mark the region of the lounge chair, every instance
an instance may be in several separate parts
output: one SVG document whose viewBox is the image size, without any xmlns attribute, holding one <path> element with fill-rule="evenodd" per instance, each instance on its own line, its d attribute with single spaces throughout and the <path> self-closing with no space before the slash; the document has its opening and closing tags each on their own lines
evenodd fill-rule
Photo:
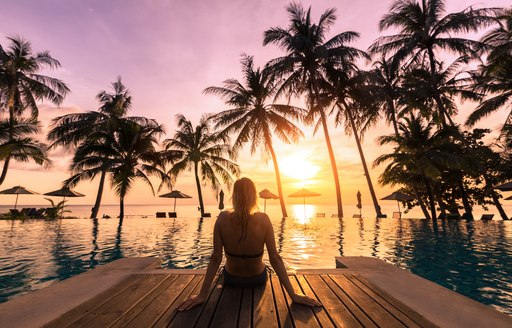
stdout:
<svg viewBox="0 0 512 328">
<path fill-rule="evenodd" d="M 332 213 L 331 218 L 339 218 L 338 214 L 333 214 Z"/>
<path fill-rule="evenodd" d="M 495 214 L 482 214 L 481 220 L 484 221 L 489 221 L 493 219 L 494 215 Z"/>
<path fill-rule="evenodd" d="M 35 213 L 30 217 L 37 219 L 44 218 L 44 217 L 46 210 L 45 208 L 40 208 L 38 209 L 37 209 Z"/>
<path fill-rule="evenodd" d="M 204 217 L 211 217 L 211 213 L 205 213 L 201 216 Z"/>
<path fill-rule="evenodd" d="M 156 218 L 166 218 L 166 213 L 164 212 L 156 212 Z"/>
<path fill-rule="evenodd" d="M 22 215 L 20 211 L 17 209 L 9 209 L 11 215 L 17 217 Z"/>
<path fill-rule="evenodd" d="M 461 215 L 458 213 L 450 213 L 446 214 L 446 219 L 461 219 Z"/>
<path fill-rule="evenodd" d="M 177 217 L 177 213 L 175 212 L 168 212 L 169 218 L 176 218 Z"/>
<path fill-rule="evenodd" d="M 36 214 L 37 210 L 36 208 L 29 208 L 26 214 L 27 216 L 32 218 Z"/>
<path fill-rule="evenodd" d="M 352 218 L 362 218 L 362 215 L 360 214 L 353 214 Z"/>
<path fill-rule="evenodd" d="M 401 212 L 393 212 L 392 218 L 397 219 L 397 218 L 401 218 Z"/>
<path fill-rule="evenodd" d="M 316 213 L 316 217 L 319 218 L 325 218 L 326 214 L 325 216 L 325 213 Z"/>
<path fill-rule="evenodd" d="M 27 216 L 27 215 L 31 208 L 22 208 L 22 210 L 20 212 L 21 215 L 26 216 Z"/>
</svg>

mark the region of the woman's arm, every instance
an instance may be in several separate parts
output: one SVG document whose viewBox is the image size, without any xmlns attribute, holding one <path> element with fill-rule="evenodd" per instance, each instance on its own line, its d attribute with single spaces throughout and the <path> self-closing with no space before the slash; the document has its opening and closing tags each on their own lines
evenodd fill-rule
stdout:
<svg viewBox="0 0 512 328">
<path fill-rule="evenodd" d="M 276 273 L 281 283 L 284 287 L 293 302 L 310 306 L 321 306 L 321 303 L 316 300 L 301 293 L 296 293 L 293 288 L 290 281 L 282 258 L 277 251 L 275 240 L 273 227 L 271 222 L 269 218 L 265 214 L 267 227 L 266 232 L 265 242 L 270 262 Z"/>
<path fill-rule="evenodd" d="M 180 311 L 188 310 L 204 302 L 206 299 L 210 287 L 217 271 L 222 261 L 222 256 L 223 246 L 222 239 L 220 234 L 219 225 L 219 220 L 218 218 L 214 226 L 213 241 L 213 249 L 201 289 L 198 295 L 192 296 L 185 300 L 178 309 Z"/>
</svg>

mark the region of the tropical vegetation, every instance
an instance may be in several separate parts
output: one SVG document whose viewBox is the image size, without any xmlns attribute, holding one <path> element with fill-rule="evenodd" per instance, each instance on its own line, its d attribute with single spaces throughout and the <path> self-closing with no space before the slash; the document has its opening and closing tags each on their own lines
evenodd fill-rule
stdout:
<svg viewBox="0 0 512 328">
<path fill-rule="evenodd" d="M 321 128 L 332 170 L 338 216 L 343 218 L 340 177 L 343 158 L 334 157 L 338 141 L 331 136 L 333 128 L 342 128 L 356 143 L 376 215 L 382 215 L 365 156 L 363 141 L 365 135 L 384 120 L 392 127 L 393 133 L 379 137 L 379 144 L 388 148 L 373 164 L 384 168 L 379 180 L 380 184 L 395 186 L 415 199 L 403 202 L 408 209 L 418 205 L 426 218 L 435 221 L 440 217 L 461 216 L 471 219 L 473 207 L 494 205 L 503 219 L 508 219 L 496 187 L 512 178 L 512 8 L 477 8 L 472 6 L 458 12 L 446 12 L 446 0 L 395 0 L 378 24 L 382 33 L 365 52 L 351 45 L 360 37 L 356 31 L 333 31 L 337 17 L 335 8 L 326 9 L 316 21 L 310 8 L 294 2 L 286 7 L 289 17 L 286 27 L 271 27 L 263 32 L 263 46 L 275 45 L 282 52 L 281 56 L 271 59 L 261 68 L 255 67 L 253 56 L 242 56 L 242 79 L 225 79 L 221 86 L 207 87 L 203 93 L 221 97 L 226 107 L 216 113 L 204 115 L 196 125 L 180 114 L 172 137 L 159 142 L 165 134 L 163 126 L 150 118 L 127 116 L 132 104 L 131 94 L 119 77 L 112 85 L 113 92 L 101 91 L 97 96 L 99 110 L 59 116 L 52 121 L 47 137 L 50 146 L 41 141 L 38 103 L 44 100 L 56 105 L 61 104 L 69 90 L 63 81 L 40 74 L 42 69 L 57 69 L 61 64 L 47 52 L 33 53 L 30 42 L 20 38 L 8 38 L 8 47 L 0 47 L 0 159 L 2 166 L 0 185 L 5 179 L 11 161 L 33 161 L 39 165 L 51 165 L 49 150 L 64 146 L 73 156 L 69 169 L 71 177 L 62 183 L 67 187 L 99 177 L 98 194 L 90 217 L 97 218 L 105 183 L 107 178 L 120 200 L 120 220 L 124 218 L 124 201 L 136 178 L 146 182 L 154 192 L 152 177 L 171 188 L 187 172 L 192 172 L 196 185 L 201 216 L 206 215 L 202 186 L 209 185 L 216 195 L 223 187 L 228 188 L 242 170 L 235 161 L 247 144 L 252 154 L 258 150 L 272 159 L 283 218 L 288 215 L 284 199 L 276 140 L 293 144 L 305 137 L 302 126 L 313 126 L 314 134 Z M 499 111 L 506 113 L 499 131 L 474 128 L 482 119 Z M 463 101 L 473 110 L 465 115 L 465 124 L 457 124 Z"/>
</svg>

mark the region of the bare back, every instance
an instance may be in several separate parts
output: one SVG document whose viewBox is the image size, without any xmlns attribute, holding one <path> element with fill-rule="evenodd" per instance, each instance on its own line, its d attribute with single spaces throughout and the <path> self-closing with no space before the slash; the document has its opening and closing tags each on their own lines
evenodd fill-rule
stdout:
<svg viewBox="0 0 512 328">
<path fill-rule="evenodd" d="M 226 269 L 230 274 L 238 276 L 253 276 L 263 272 L 265 267 L 262 260 L 265 242 L 269 228 L 270 220 L 266 214 L 257 212 L 249 216 L 247 223 L 247 233 L 246 238 L 241 240 L 242 232 L 242 225 L 239 218 L 235 212 L 220 212 L 217 222 L 222 242 L 226 255 Z"/>
</svg>

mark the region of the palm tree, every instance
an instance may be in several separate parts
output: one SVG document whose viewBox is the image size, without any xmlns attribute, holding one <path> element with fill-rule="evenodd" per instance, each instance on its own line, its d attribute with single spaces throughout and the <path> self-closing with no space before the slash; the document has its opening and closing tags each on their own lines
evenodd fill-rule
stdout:
<svg viewBox="0 0 512 328">
<path fill-rule="evenodd" d="M 221 133 L 232 134 L 238 134 L 233 144 L 233 152 L 238 152 L 247 142 L 251 143 L 251 151 L 253 155 L 257 148 L 262 148 L 265 153 L 270 153 L 274 167 L 280 203 L 283 217 L 287 217 L 287 213 L 283 195 L 279 167 L 271 136 L 275 135 L 286 143 L 297 142 L 303 135 L 300 129 L 288 119 L 300 120 L 304 115 L 304 110 L 293 106 L 282 104 L 268 104 L 267 100 L 275 94 L 277 85 L 274 78 L 267 69 L 254 68 L 253 57 L 244 55 L 241 61 L 244 78 L 243 83 L 233 79 L 224 80 L 223 87 L 210 87 L 203 91 L 207 94 L 215 94 L 221 96 L 231 108 L 215 115 L 211 118 L 216 124 L 216 128 L 225 128 Z"/>
<path fill-rule="evenodd" d="M 472 126 L 484 117 L 499 109 L 507 106 L 512 108 L 512 22 L 512 8 L 498 10 L 497 15 L 498 27 L 492 29 L 483 36 L 482 41 L 485 47 L 490 48 L 486 64 L 482 66 L 475 76 L 477 91 L 492 95 L 479 105 L 473 113 L 467 118 L 466 125 Z M 504 127 L 508 125 L 512 124 L 512 109 L 505 120 Z M 502 129 L 502 135 L 509 130 Z"/>
<path fill-rule="evenodd" d="M 48 51 L 33 54 L 31 43 L 19 37 L 9 38 L 10 43 L 9 48 L 5 49 L 0 45 L 0 99 L 0 103 L 8 110 L 9 114 L 8 141 L 14 143 L 16 131 L 16 127 L 25 110 L 28 109 L 31 111 L 31 118 L 37 120 L 38 114 L 38 108 L 37 101 L 48 100 L 52 103 L 57 105 L 61 104 L 65 96 L 70 91 L 65 83 L 58 79 L 39 74 L 40 71 L 47 68 L 54 69 L 60 67 L 60 63 L 50 55 Z M 2 184 L 7 173 L 10 161 L 12 156 L 5 156 L 0 184 Z"/>
<path fill-rule="evenodd" d="M 164 156 L 176 158 L 173 166 L 168 173 L 174 181 L 185 170 L 193 170 L 195 178 L 199 201 L 200 205 L 201 217 L 205 215 L 201 184 L 201 180 L 205 184 L 209 182 L 211 186 L 214 190 L 218 190 L 222 183 L 230 186 L 233 180 L 233 175 L 238 176 L 240 171 L 238 165 L 225 157 L 229 152 L 229 147 L 226 143 L 227 138 L 223 135 L 212 131 L 211 120 L 208 120 L 208 116 L 203 116 L 200 120 L 199 124 L 194 128 L 191 122 L 184 117 L 181 113 L 177 117 L 177 130 L 173 138 L 164 140 Z"/>
<path fill-rule="evenodd" d="M 130 190 L 133 183 L 136 179 L 141 179 L 150 186 L 154 195 L 154 189 L 149 176 L 158 176 L 162 182 L 169 179 L 166 173 L 162 170 L 163 162 L 161 154 L 156 150 L 157 138 L 164 133 L 163 127 L 153 120 L 147 120 L 144 125 L 127 119 L 118 119 L 118 128 L 114 134 L 107 131 L 98 131 L 88 137 L 86 141 L 78 147 L 74 157 L 72 167 L 75 174 L 67 181 L 67 185 L 73 185 L 85 179 L 89 179 L 99 173 L 105 171 L 110 178 L 111 183 L 120 200 L 120 212 L 119 217 L 121 223 L 124 217 L 124 199 Z"/>
<path fill-rule="evenodd" d="M 100 104 L 98 111 L 90 111 L 83 113 L 75 113 L 63 115 L 52 120 L 51 129 L 48 134 L 47 139 L 53 143 L 49 147 L 62 146 L 68 148 L 76 148 L 83 144 L 87 138 L 98 132 L 104 132 L 109 131 L 112 135 L 119 127 L 120 119 L 126 117 L 126 115 L 131 108 L 131 97 L 130 92 L 122 82 L 119 76 L 117 80 L 111 84 L 113 92 L 101 91 L 97 94 L 96 98 Z M 96 200 L 91 213 L 91 218 L 96 218 L 100 207 L 106 175 L 110 161 L 106 158 L 99 171 L 93 174 L 90 178 L 94 179 L 97 174 L 100 174 L 100 180 Z M 145 123 L 145 119 L 140 117 L 129 117 L 129 120 L 143 124 Z M 87 144 L 95 141 L 95 139 L 91 139 Z"/>
<path fill-rule="evenodd" d="M 380 37 L 370 48 L 371 54 L 379 53 L 385 55 L 391 54 L 396 64 L 404 62 L 406 67 L 410 66 L 415 67 L 427 64 L 432 80 L 435 80 L 440 64 L 438 50 L 445 50 L 461 55 L 471 55 L 476 57 L 478 49 L 482 46 L 481 42 L 454 36 L 463 32 L 477 32 L 479 28 L 493 22 L 492 15 L 493 11 L 489 9 L 474 9 L 470 7 L 462 11 L 445 15 L 445 0 L 423 0 L 419 2 L 415 0 L 395 0 L 388 13 L 383 17 L 379 23 L 380 30 L 394 28 L 398 30 L 398 34 Z M 440 121 L 445 127 L 447 119 L 451 126 L 455 126 L 450 114 L 439 97 L 435 96 L 434 100 L 437 106 Z"/>
<path fill-rule="evenodd" d="M 38 141 L 32 136 L 36 134 L 40 131 L 36 118 L 14 118 L 14 120 L 7 119 L 0 121 L 0 160 L 4 160 L 4 166 L 0 178 L 0 185 L 5 180 L 7 173 L 7 169 L 10 160 L 25 162 L 32 160 L 39 165 L 49 165 L 50 161 L 47 155 L 47 148 L 45 144 Z"/>
<path fill-rule="evenodd" d="M 381 155 L 375 160 L 374 165 L 379 165 L 385 162 L 392 162 L 385 168 L 380 181 L 384 184 L 389 184 L 393 185 L 397 183 L 410 182 L 421 180 L 424 185 L 427 193 L 432 219 L 436 220 L 437 216 L 435 206 L 435 192 L 433 188 L 436 179 L 447 169 L 457 169 L 463 167 L 465 163 L 463 158 L 457 154 L 458 150 L 456 145 L 448 140 L 455 135 L 456 130 L 450 127 L 433 132 L 434 124 L 430 122 L 426 124 L 420 119 L 411 114 L 410 118 L 405 117 L 403 121 L 399 123 L 400 134 L 380 137 L 379 142 L 381 145 L 390 144 L 396 145 L 393 153 Z"/>
<path fill-rule="evenodd" d="M 345 122 L 345 130 L 353 135 L 356 143 L 363 167 L 364 172 L 376 213 L 376 217 L 383 217 L 373 186 L 360 140 L 360 123 L 355 121 L 362 121 L 357 117 L 361 115 L 362 107 L 376 107 L 374 101 L 368 101 L 370 94 L 366 80 L 367 76 L 366 72 L 362 72 L 355 69 L 353 70 L 328 70 L 327 74 L 329 83 L 324 85 L 325 94 L 326 100 L 334 104 L 333 111 L 336 111 L 335 120 L 336 125 Z"/>
<path fill-rule="evenodd" d="M 274 43 L 286 51 L 286 55 L 272 60 L 267 64 L 272 73 L 284 78 L 282 84 L 277 92 L 276 98 L 288 92 L 288 96 L 306 94 L 309 114 L 306 123 L 311 123 L 318 117 L 323 129 L 333 173 L 336 192 L 338 211 L 338 216 L 343 217 L 341 192 L 336 162 L 331 143 L 327 123 L 327 115 L 320 99 L 321 85 L 325 79 L 326 70 L 333 67 L 349 69 L 355 65 L 355 59 L 365 57 L 365 52 L 345 45 L 359 37 L 358 33 L 350 31 L 339 33 L 326 41 L 328 29 L 332 26 L 336 19 L 334 8 L 326 10 L 321 16 L 317 25 L 311 21 L 311 8 L 305 10 L 301 4 L 292 3 L 288 5 L 287 10 L 290 15 L 290 26 L 286 29 L 278 27 L 271 28 L 264 33 L 264 45 Z"/>
</svg>

